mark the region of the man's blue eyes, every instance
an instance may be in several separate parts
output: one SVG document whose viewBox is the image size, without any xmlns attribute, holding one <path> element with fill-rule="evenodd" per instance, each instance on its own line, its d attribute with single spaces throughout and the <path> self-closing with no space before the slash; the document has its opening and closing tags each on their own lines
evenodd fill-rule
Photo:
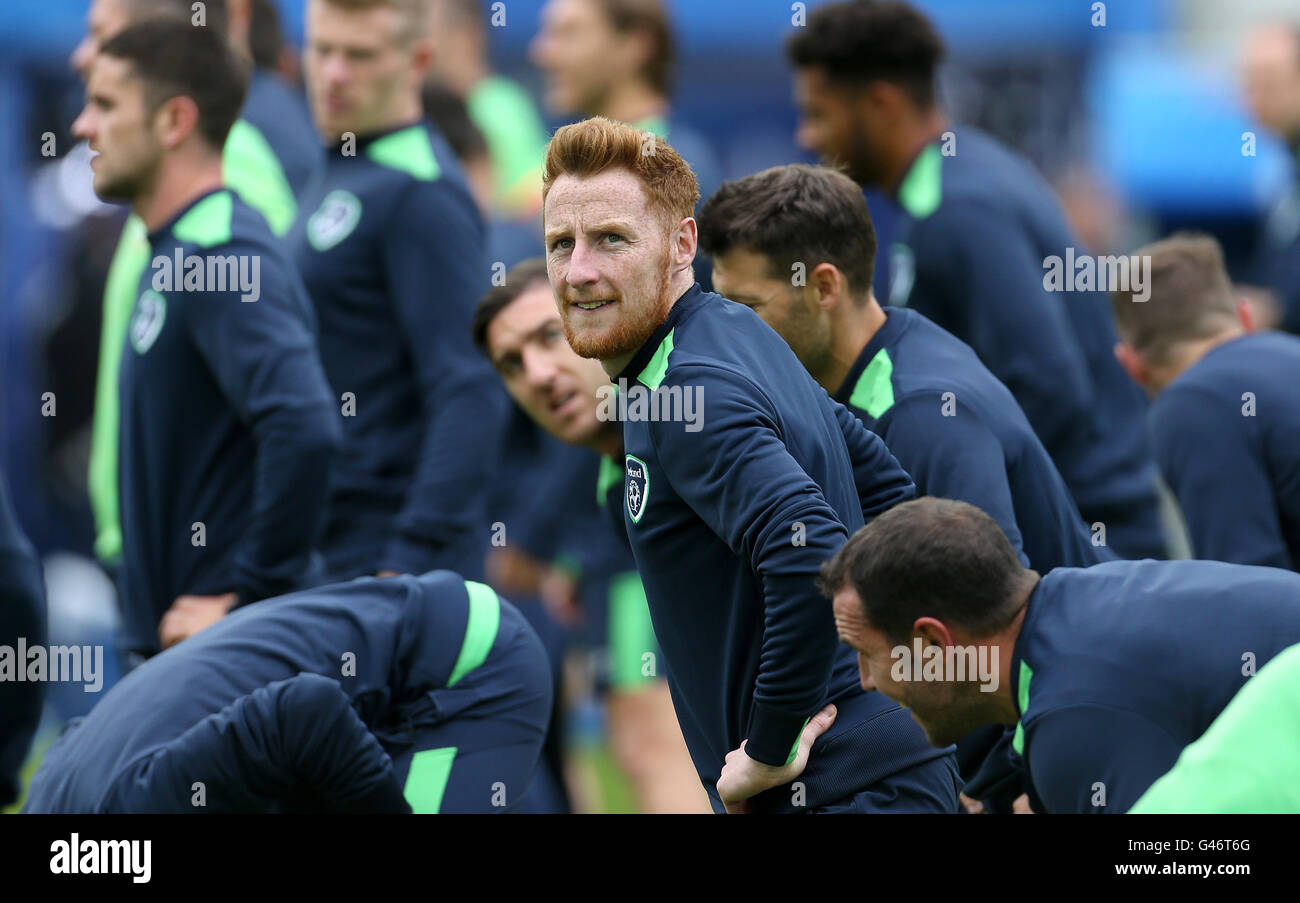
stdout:
<svg viewBox="0 0 1300 903">
<path fill-rule="evenodd" d="M 572 238 L 557 239 L 553 246 L 553 250 L 566 249 L 572 245 Z M 615 239 L 620 242 L 625 240 L 621 234 L 615 233 L 606 233 L 602 236 L 602 240 L 609 239 Z"/>
</svg>

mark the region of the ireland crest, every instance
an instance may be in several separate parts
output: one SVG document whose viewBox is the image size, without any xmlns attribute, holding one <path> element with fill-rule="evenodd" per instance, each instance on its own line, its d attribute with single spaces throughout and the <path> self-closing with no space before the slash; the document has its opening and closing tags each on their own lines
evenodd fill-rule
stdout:
<svg viewBox="0 0 1300 903">
<path fill-rule="evenodd" d="M 626 470 L 625 489 L 627 510 L 632 522 L 637 524 L 644 513 L 648 495 L 648 469 L 644 461 L 632 455 L 626 455 Z"/>
</svg>

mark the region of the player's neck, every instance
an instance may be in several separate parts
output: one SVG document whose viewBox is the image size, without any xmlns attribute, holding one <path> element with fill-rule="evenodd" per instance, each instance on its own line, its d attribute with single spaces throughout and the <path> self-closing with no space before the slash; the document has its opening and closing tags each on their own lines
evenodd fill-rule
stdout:
<svg viewBox="0 0 1300 903">
<path fill-rule="evenodd" d="M 1170 363 L 1162 367 L 1150 367 L 1149 389 L 1153 395 L 1160 392 L 1214 349 L 1246 334 L 1245 328 L 1237 326 L 1205 339 L 1181 343 L 1172 350 L 1169 355 Z"/>
<path fill-rule="evenodd" d="M 158 174 L 151 187 L 132 201 L 132 210 L 144 223 L 148 232 L 152 233 L 200 197 L 223 186 L 222 161 L 220 154 L 203 154 L 200 159 L 184 158 L 177 155 L 167 155 L 160 164 Z"/>
<path fill-rule="evenodd" d="M 832 342 L 829 364 L 823 373 L 815 375 L 816 380 L 829 394 L 834 395 L 841 387 L 864 350 L 887 321 L 887 315 L 874 297 L 870 295 L 866 304 L 860 309 L 853 306 L 851 300 L 845 302 L 848 314 L 832 324 L 831 330 Z"/>
<path fill-rule="evenodd" d="M 667 100 L 662 94 L 643 82 L 635 80 L 614 84 L 596 111 L 591 111 L 591 115 L 600 115 L 613 120 L 626 123 L 636 123 L 652 117 L 666 117 L 668 110 Z"/>
<path fill-rule="evenodd" d="M 1020 720 L 1016 709 L 1013 694 L 1012 672 L 1014 652 L 1026 618 L 1029 601 L 1042 578 L 1036 571 L 1025 570 L 1023 580 L 1017 590 L 1018 610 L 1010 625 L 984 642 L 998 645 L 998 690 L 993 694 L 998 707 L 999 723 L 1014 724 Z"/>
<path fill-rule="evenodd" d="M 894 143 L 893 150 L 882 186 L 890 196 L 896 197 L 901 186 L 917 157 L 926 146 L 937 139 L 948 127 L 948 121 L 938 106 L 927 110 L 917 110 L 899 130 L 898 137 Z"/>
</svg>

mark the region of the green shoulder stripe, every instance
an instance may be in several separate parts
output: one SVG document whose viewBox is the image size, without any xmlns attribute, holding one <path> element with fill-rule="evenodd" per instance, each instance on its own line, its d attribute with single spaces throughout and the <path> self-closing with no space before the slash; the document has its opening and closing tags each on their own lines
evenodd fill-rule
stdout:
<svg viewBox="0 0 1300 903">
<path fill-rule="evenodd" d="M 228 243 L 231 238 L 231 224 L 233 212 L 233 196 L 227 191 L 220 191 L 206 197 L 184 214 L 177 222 L 172 231 L 180 242 L 193 243 L 205 248 Z"/>
<path fill-rule="evenodd" d="M 872 418 L 878 418 L 893 406 L 895 401 L 892 383 L 892 361 L 886 349 L 882 348 L 871 360 L 857 381 L 849 401 L 850 405 L 866 411 Z"/>
<path fill-rule="evenodd" d="M 1023 756 L 1025 738 L 1023 726 L 1023 720 L 1029 704 L 1029 689 L 1033 674 L 1032 669 L 1022 659 L 1018 684 L 1018 706 L 1020 711 L 1021 719 L 1017 724 L 1013 739 L 1012 745 L 1017 754 Z"/>
<path fill-rule="evenodd" d="M 232 127 L 223 150 L 223 175 L 225 183 L 247 204 L 262 214 L 271 230 L 278 237 L 283 237 L 291 227 L 297 215 L 297 202 L 280 160 L 260 130 L 246 120 L 240 119 Z"/>
<path fill-rule="evenodd" d="M 665 337 L 649 362 L 636 379 L 651 389 L 658 389 L 666 374 L 670 356 L 674 348 L 673 337 L 676 329 L 672 329 Z"/>
<path fill-rule="evenodd" d="M 942 154 L 937 144 L 931 144 L 922 151 L 911 167 L 899 189 L 899 202 L 914 219 L 923 219 L 929 216 L 939 207 L 942 197 Z"/>
<path fill-rule="evenodd" d="M 417 124 L 393 133 L 375 141 L 366 148 L 366 154 L 372 160 L 382 165 L 408 174 L 421 181 L 433 181 L 440 177 L 441 169 L 424 127 Z"/>
</svg>

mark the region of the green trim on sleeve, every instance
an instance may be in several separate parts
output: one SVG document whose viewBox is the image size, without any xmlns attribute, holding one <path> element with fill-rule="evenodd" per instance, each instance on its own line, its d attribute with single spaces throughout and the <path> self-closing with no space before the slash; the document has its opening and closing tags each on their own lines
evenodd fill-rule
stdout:
<svg viewBox="0 0 1300 903">
<path fill-rule="evenodd" d="M 636 379 L 652 390 L 659 388 L 666 374 L 671 354 L 674 349 L 674 344 L 673 340 L 675 328 L 667 334 L 650 360 Z"/>
<path fill-rule="evenodd" d="M 240 119 L 233 126 L 223 150 L 223 177 L 226 185 L 236 192 L 243 202 L 260 212 L 274 235 L 281 238 L 289 231 L 297 216 L 297 201 L 279 158 L 260 130 L 246 120 Z"/>
<path fill-rule="evenodd" d="M 872 418 L 878 418 L 895 404 L 895 399 L 892 383 L 892 360 L 886 349 L 882 348 L 871 360 L 857 381 L 849 401 L 851 405 L 866 411 Z"/>
<path fill-rule="evenodd" d="M 438 814 L 458 747 L 448 747 L 420 751 L 414 754 L 403 792 L 404 797 L 411 806 L 412 814 Z"/>
<path fill-rule="evenodd" d="M 921 153 L 914 162 L 900 186 L 898 197 L 900 203 L 912 217 L 919 220 L 929 217 L 940 206 L 942 198 L 942 154 L 937 144 L 930 144 Z"/>
<path fill-rule="evenodd" d="M 468 673 L 484 663 L 497 636 L 500 619 L 500 601 L 495 591 L 485 584 L 469 580 L 465 581 L 469 599 L 469 610 L 465 636 L 458 657 L 447 685 L 453 686 Z"/>
<path fill-rule="evenodd" d="M 421 181 L 434 181 L 440 177 L 441 169 L 424 126 L 417 124 L 380 138 L 365 148 L 367 157 L 379 164 L 408 174 Z"/>
</svg>

